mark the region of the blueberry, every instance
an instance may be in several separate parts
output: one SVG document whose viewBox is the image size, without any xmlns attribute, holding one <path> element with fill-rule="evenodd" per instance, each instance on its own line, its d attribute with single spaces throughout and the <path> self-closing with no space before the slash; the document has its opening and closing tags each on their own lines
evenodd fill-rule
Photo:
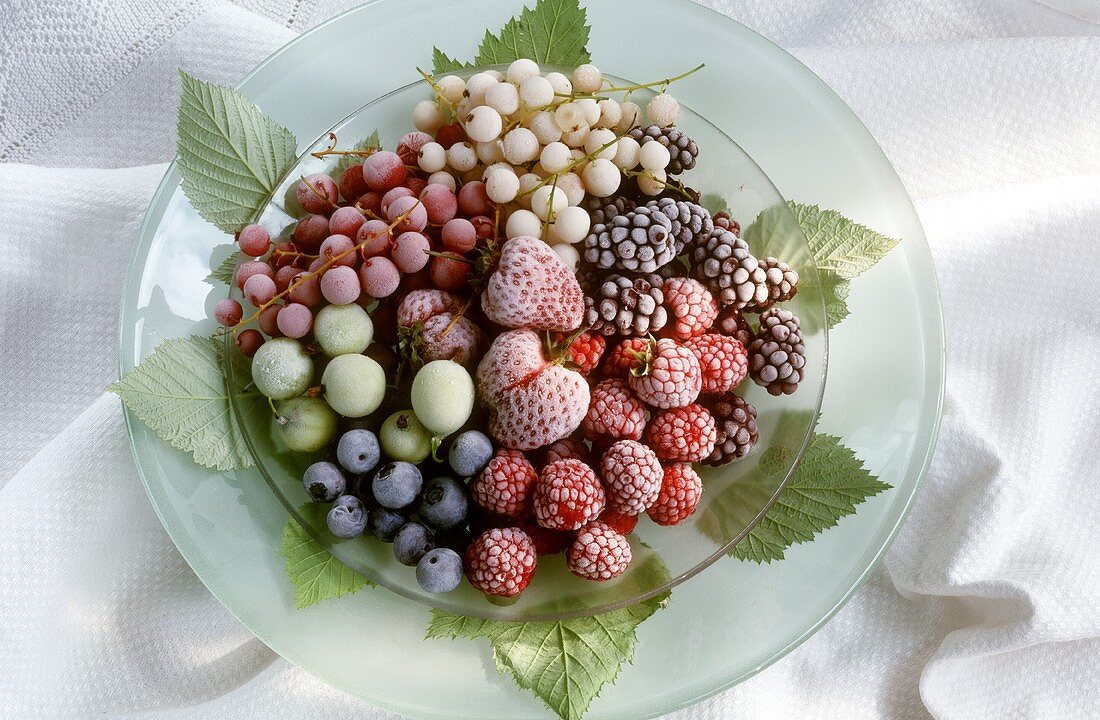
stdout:
<svg viewBox="0 0 1100 720">
<path fill-rule="evenodd" d="M 362 534 L 367 524 L 367 514 L 360 500 L 353 495 L 342 495 L 336 499 L 328 513 L 326 519 L 329 530 L 334 536 L 344 539 L 354 538 Z"/>
<path fill-rule="evenodd" d="M 418 511 L 422 519 L 434 527 L 444 529 L 460 524 L 466 517 L 468 503 L 465 487 L 452 477 L 437 477 L 430 480 L 425 484 Z"/>
<path fill-rule="evenodd" d="M 380 459 L 381 454 L 379 442 L 376 435 L 371 431 L 363 429 L 353 429 L 343 434 L 339 439 L 336 452 L 339 464 L 350 473 L 359 474 L 367 473 L 374 469 Z"/>
<path fill-rule="evenodd" d="M 463 576 L 463 567 L 461 558 L 455 551 L 448 548 L 436 548 L 427 553 L 421 558 L 416 567 L 416 577 L 421 588 L 430 593 L 444 593 L 455 589 L 461 581 Z"/>
<path fill-rule="evenodd" d="M 474 430 L 469 430 L 459 435 L 453 442 L 448 455 L 449 462 L 455 473 L 462 477 L 471 477 L 477 474 L 486 466 L 493 455 L 493 447 L 491 441 L 484 433 Z"/>
<path fill-rule="evenodd" d="M 372 482 L 372 491 L 376 500 L 384 507 L 392 509 L 402 509 L 412 504 L 420 493 L 423 483 L 422 475 L 416 466 L 408 462 L 399 461 L 389 463 L 381 468 L 375 476 Z"/>
<path fill-rule="evenodd" d="M 409 521 L 404 515 L 388 509 L 379 507 L 368 511 L 368 530 L 372 535 L 385 542 L 392 542 L 400 529 Z"/>
<path fill-rule="evenodd" d="M 315 462 L 307 468 L 303 476 L 303 484 L 310 497 L 318 502 L 331 502 L 345 493 L 347 485 L 345 476 L 338 466 L 330 462 Z"/>
<path fill-rule="evenodd" d="M 423 524 L 416 522 L 407 522 L 398 532 L 393 542 L 393 553 L 398 562 L 410 566 L 416 565 L 421 558 L 435 546 L 431 531 Z"/>
</svg>

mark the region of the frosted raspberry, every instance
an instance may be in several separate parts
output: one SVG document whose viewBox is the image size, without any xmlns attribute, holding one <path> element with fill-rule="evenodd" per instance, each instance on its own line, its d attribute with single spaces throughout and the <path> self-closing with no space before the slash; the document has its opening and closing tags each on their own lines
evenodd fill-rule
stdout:
<svg viewBox="0 0 1100 720">
<path fill-rule="evenodd" d="M 588 375 L 598 366 L 606 347 L 606 339 L 600 334 L 589 331 L 585 331 L 575 338 L 568 348 L 566 357 L 574 365 L 576 370 L 583 375 Z M 563 342 L 565 338 L 560 333 L 556 338 L 558 342 Z"/>
<path fill-rule="evenodd" d="M 701 335 L 709 329 L 718 316 L 717 304 L 711 292 L 699 281 L 691 278 L 673 277 L 664 283 L 664 304 L 670 316 L 670 321 L 662 333 L 681 340 Z"/>
<path fill-rule="evenodd" d="M 538 524 L 546 528 L 562 530 L 576 530 L 597 517 L 605 506 L 604 490 L 595 473 L 589 466 L 579 460 L 568 459 L 551 463 L 544 468 L 535 489 L 534 498 L 534 512 Z"/>
<path fill-rule="evenodd" d="M 554 443 L 547 448 L 544 463 L 546 465 L 559 460 L 570 459 L 577 459 L 587 463 L 588 461 L 588 451 L 580 439 L 571 437 L 565 438 Z"/>
<path fill-rule="evenodd" d="M 638 523 L 639 515 L 627 515 L 608 507 L 599 517 L 598 520 L 623 535 L 627 535 L 635 529 Z"/>
<path fill-rule="evenodd" d="M 478 505 L 489 512 L 519 520 L 523 520 L 530 516 L 533 491 L 538 479 L 538 474 L 521 451 L 500 449 L 473 481 L 470 488 L 472 497 Z"/>
<path fill-rule="evenodd" d="M 649 405 L 663 409 L 685 406 L 695 401 L 701 391 L 702 375 L 698 359 L 693 352 L 672 339 L 661 339 L 648 344 L 646 361 L 642 366 L 633 368 L 629 383 L 636 395 Z"/>
<path fill-rule="evenodd" d="M 538 556 L 557 554 L 565 552 L 573 542 L 575 535 L 575 531 L 568 531 L 556 530 L 542 527 L 533 523 L 524 527 L 524 531 L 530 536 L 534 544 Z"/>
<path fill-rule="evenodd" d="M 655 414 L 647 431 L 646 441 L 661 460 L 685 462 L 699 462 L 710 455 L 714 448 L 717 436 L 715 420 L 707 409 L 696 403 L 680 408 L 673 408 Z"/>
<path fill-rule="evenodd" d="M 702 394 L 723 394 L 731 390 L 742 382 L 748 373 L 748 358 L 745 346 L 735 338 L 715 333 L 708 333 L 685 341 L 684 345 L 690 349 L 699 359 L 702 373 Z"/>
<path fill-rule="evenodd" d="M 487 594 L 502 597 L 514 597 L 520 594 L 528 585 L 537 565 L 537 556 L 533 541 L 523 530 L 515 527 L 489 529 L 475 539 L 466 552 L 466 574 L 471 586 Z"/>
<path fill-rule="evenodd" d="M 621 440 L 611 445 L 601 458 L 600 471 L 604 483 L 608 507 L 628 515 L 638 515 L 645 511 L 656 499 L 661 487 L 663 470 L 657 455 L 652 449 L 634 440 Z"/>
<path fill-rule="evenodd" d="M 655 523 L 665 526 L 677 525 L 695 512 L 703 491 L 702 480 L 689 463 L 675 463 L 665 468 L 661 490 L 654 504 L 647 510 L 647 514 Z"/>
<path fill-rule="evenodd" d="M 640 365 L 639 355 L 644 355 L 649 343 L 648 339 L 640 337 L 633 337 L 622 341 L 608 353 L 601 367 L 601 377 L 606 378 L 615 378 L 626 379 L 631 375 L 631 368 Z"/>
<path fill-rule="evenodd" d="M 635 396 L 626 382 L 618 379 L 608 379 L 600 382 L 592 391 L 588 411 L 580 427 L 589 439 L 615 439 L 624 438 L 636 440 L 642 437 L 646 423 L 647 413 L 645 405 Z"/>
<path fill-rule="evenodd" d="M 597 581 L 606 581 L 619 576 L 626 570 L 632 559 L 632 553 L 629 542 L 625 537 L 606 524 L 597 521 L 588 524 L 579 532 L 568 551 L 567 564 L 570 570 L 580 577 Z"/>
</svg>

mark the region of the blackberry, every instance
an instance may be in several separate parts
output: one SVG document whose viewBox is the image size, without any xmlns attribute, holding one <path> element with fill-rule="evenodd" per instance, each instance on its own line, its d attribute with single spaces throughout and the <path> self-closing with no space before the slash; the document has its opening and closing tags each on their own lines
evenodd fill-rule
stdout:
<svg viewBox="0 0 1100 720">
<path fill-rule="evenodd" d="M 779 308 L 771 308 L 760 315 L 760 327 L 749 347 L 749 366 L 750 374 L 756 384 L 765 387 L 771 395 L 792 394 L 804 376 L 805 350 L 798 320 L 790 311 Z"/>
<path fill-rule="evenodd" d="M 616 269 L 649 274 L 673 259 L 676 253 L 671 221 L 664 213 L 643 206 L 614 217 L 608 222 L 595 225 L 584 241 L 585 249 L 583 256 L 586 262 L 603 269 Z"/>
<path fill-rule="evenodd" d="M 720 211 L 714 215 L 712 219 L 714 226 L 727 230 L 740 237 L 740 226 L 737 221 L 732 219 L 727 211 Z"/>
<path fill-rule="evenodd" d="M 617 215 L 626 213 L 634 209 L 636 205 L 634 201 L 621 195 L 614 195 L 609 197 L 602 198 L 590 196 L 583 201 L 582 206 L 589 213 L 592 227 L 598 224 L 606 224 Z"/>
<path fill-rule="evenodd" d="M 710 406 L 711 413 L 716 420 L 717 439 L 713 450 L 709 456 L 703 460 L 704 464 L 715 467 L 727 464 L 745 456 L 758 440 L 757 413 L 755 407 L 737 395 L 729 394 L 721 397 Z"/>
<path fill-rule="evenodd" d="M 648 202 L 647 207 L 658 211 L 668 216 L 671 222 L 671 229 L 675 240 L 674 245 L 674 255 L 680 255 L 687 246 L 692 244 L 696 239 L 708 236 L 713 231 L 714 226 L 708 211 L 696 203 L 683 201 L 668 197 Z"/>
<path fill-rule="evenodd" d="M 691 137 L 675 127 L 661 127 L 655 124 L 644 128 L 635 128 L 628 134 L 640 144 L 652 141 L 658 142 L 665 146 L 670 152 L 671 159 L 665 171 L 672 176 L 694 168 L 699 151 L 697 144 Z"/>
<path fill-rule="evenodd" d="M 730 231 L 716 227 L 709 235 L 693 244 L 691 251 L 692 274 L 712 291 L 721 307 L 733 306 L 737 308 L 763 303 L 768 297 L 767 278 L 764 270 L 750 251 L 747 242 Z"/>
<path fill-rule="evenodd" d="M 593 294 L 602 282 L 608 273 L 582 260 L 576 271 L 576 277 L 582 289 L 585 294 Z"/>
<path fill-rule="evenodd" d="M 753 336 L 752 330 L 740 309 L 732 306 L 721 311 L 712 328 L 721 334 L 733 337 L 741 342 L 747 349 L 751 343 Z"/>
<path fill-rule="evenodd" d="M 752 306 L 750 309 L 758 311 L 764 310 L 778 302 L 785 302 L 791 299 L 797 293 L 798 273 L 784 262 L 772 257 L 768 257 L 760 261 L 760 266 L 765 270 L 768 292 L 768 298 L 761 304 Z"/>
<path fill-rule="evenodd" d="M 585 322 L 592 330 L 608 336 L 617 334 L 625 337 L 642 336 L 659 331 L 667 323 L 668 315 L 664 306 L 663 281 L 658 275 L 647 275 L 633 278 L 612 273 L 592 294 L 585 296 L 586 311 Z"/>
</svg>

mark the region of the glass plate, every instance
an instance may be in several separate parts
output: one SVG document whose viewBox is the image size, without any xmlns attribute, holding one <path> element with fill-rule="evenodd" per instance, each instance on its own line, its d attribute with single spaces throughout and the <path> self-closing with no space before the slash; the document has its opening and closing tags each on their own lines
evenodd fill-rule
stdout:
<svg viewBox="0 0 1100 720">
<path fill-rule="evenodd" d="M 815 541 L 789 550 L 785 561 L 761 566 L 725 559 L 675 589 L 670 605 L 641 626 L 635 659 L 591 706 L 589 719 L 648 719 L 692 704 L 761 670 L 804 640 L 835 612 L 876 565 L 904 518 L 932 453 L 943 389 L 943 335 L 934 274 L 924 236 L 905 190 L 869 133 L 826 85 L 785 52 L 726 17 L 684 0 L 640 0 L 629 15 L 610 2 L 589 3 L 594 61 L 611 73 L 649 79 L 705 61 L 708 68 L 676 86 L 676 96 L 736 140 L 788 198 L 831 208 L 903 241 L 899 248 L 854 283 L 848 304 L 853 314 L 830 335 L 829 380 L 819 430 L 842 436 L 874 472 L 894 486 Z M 139 422 L 129 418 L 136 461 L 156 511 L 185 558 L 220 601 L 269 646 L 316 676 L 374 704 L 417 718 L 549 718 L 542 703 L 497 673 L 486 642 L 424 641 L 428 608 L 380 588 L 297 611 L 278 550 L 287 514 L 256 470 L 225 475 L 204 470 L 160 441 Z M 240 84 L 245 93 L 301 139 L 312 138 L 368 100 L 416 79 L 414 64 L 427 64 L 433 41 L 454 54 L 473 51 L 487 25 L 499 25 L 523 4 L 457 0 L 420 5 L 385 0 L 356 8 L 293 41 L 262 64 Z M 133 256 L 122 311 L 120 370 L 125 374 L 164 338 L 210 331 L 206 319 L 224 290 L 202 283 L 211 266 L 224 257 L 224 236 L 195 215 L 178 189 L 179 175 L 171 167 L 152 203 Z M 664 29 L 674 24 L 695 41 L 681 46 L 668 46 Z M 410 27 L 446 27 L 437 37 L 406 31 Z M 369 68 L 369 72 L 332 72 L 338 68 Z"/>
</svg>

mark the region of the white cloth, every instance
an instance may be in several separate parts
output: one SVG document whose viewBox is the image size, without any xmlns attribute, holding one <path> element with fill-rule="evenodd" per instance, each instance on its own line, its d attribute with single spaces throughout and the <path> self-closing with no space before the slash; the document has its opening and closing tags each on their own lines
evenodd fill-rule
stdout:
<svg viewBox="0 0 1100 720">
<path fill-rule="evenodd" d="M 674 716 L 679 720 L 731 718 L 1100 718 L 1100 490 L 1092 461 L 1100 438 L 1100 323 L 1090 304 L 1100 295 L 1100 27 L 1027 0 L 710 0 L 714 5 L 798 54 L 851 105 L 886 151 L 915 199 L 935 255 L 948 331 L 948 394 L 938 452 L 915 509 L 884 564 L 831 623 L 782 661 L 741 685 Z M 117 400 L 100 392 L 115 376 L 117 306 L 131 238 L 174 146 L 175 68 L 184 65 L 215 81 L 232 82 L 296 33 L 336 13 L 341 3 L 292 0 L 88 0 L 78 5 L 28 0 L 5 5 L 0 41 L 0 398 L 0 717 L 75 718 L 124 715 L 161 718 L 392 718 L 288 665 L 247 632 L 206 592 L 160 528 L 132 465 Z"/>
</svg>

